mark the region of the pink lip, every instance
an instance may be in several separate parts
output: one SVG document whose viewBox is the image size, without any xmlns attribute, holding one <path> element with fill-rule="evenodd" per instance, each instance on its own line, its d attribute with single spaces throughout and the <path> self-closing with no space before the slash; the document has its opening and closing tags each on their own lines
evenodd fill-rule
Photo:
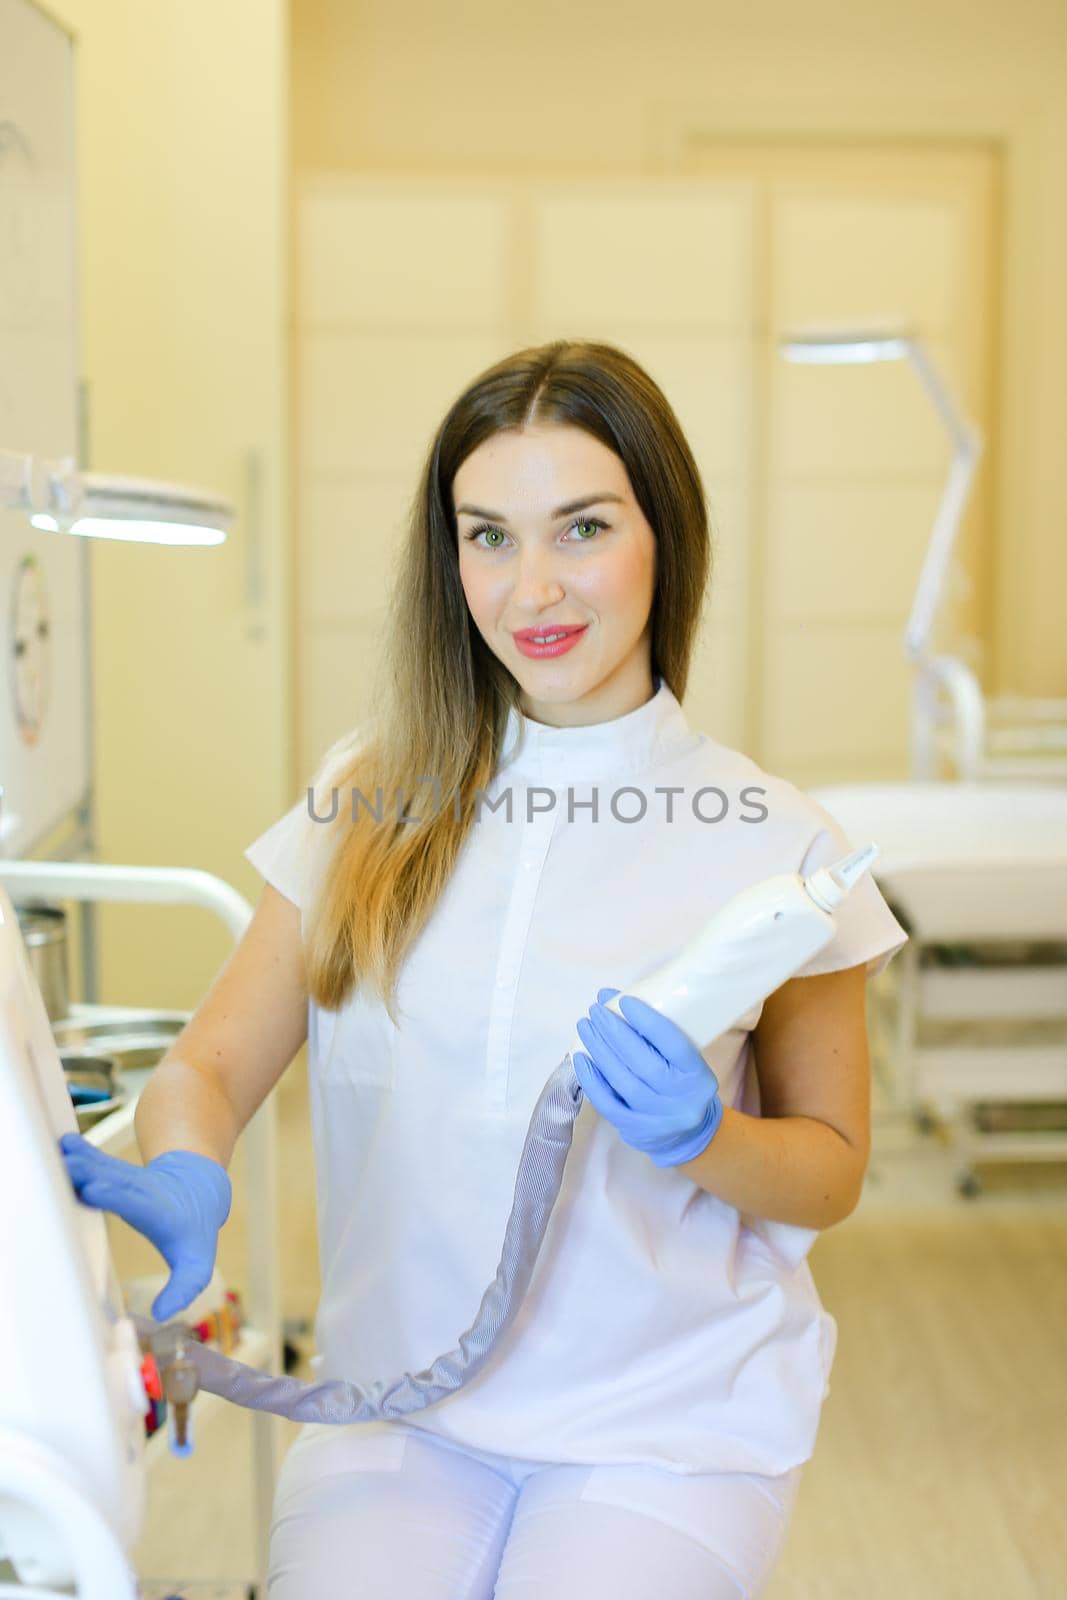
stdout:
<svg viewBox="0 0 1067 1600">
<path fill-rule="evenodd" d="M 539 659 L 559 656 L 574 647 L 587 630 L 587 624 L 579 627 L 567 628 L 546 626 L 540 630 L 532 629 L 521 630 L 513 635 L 517 648 L 526 656 L 533 659 Z M 534 645 L 532 639 L 538 632 L 543 633 L 564 633 L 565 637 L 558 639 L 554 643 L 545 645 Z"/>
</svg>

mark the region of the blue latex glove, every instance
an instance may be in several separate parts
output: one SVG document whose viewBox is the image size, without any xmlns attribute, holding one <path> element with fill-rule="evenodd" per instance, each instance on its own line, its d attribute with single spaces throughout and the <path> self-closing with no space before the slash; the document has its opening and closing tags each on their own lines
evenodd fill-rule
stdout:
<svg viewBox="0 0 1067 1600">
<path fill-rule="evenodd" d="M 152 1315 L 164 1322 L 188 1305 L 209 1284 L 215 1261 L 218 1233 L 229 1214 L 233 1194 L 229 1178 L 223 1166 L 207 1156 L 180 1150 L 165 1152 L 142 1167 L 106 1154 L 77 1134 L 61 1135 L 59 1146 L 78 1199 L 92 1207 L 114 1212 L 154 1243 L 172 1269 L 170 1280 L 154 1301 Z"/>
<path fill-rule="evenodd" d="M 665 1015 L 634 996 L 624 995 L 620 1002 L 625 1021 L 603 1004 L 621 991 L 607 988 L 598 991 L 598 1001 L 576 1027 L 589 1056 L 572 1051 L 572 1060 L 579 1083 L 596 1110 L 616 1127 L 622 1138 L 634 1148 L 647 1154 L 660 1167 L 678 1165 L 693 1160 L 708 1146 L 724 1116 L 716 1076 L 688 1036 Z"/>
</svg>

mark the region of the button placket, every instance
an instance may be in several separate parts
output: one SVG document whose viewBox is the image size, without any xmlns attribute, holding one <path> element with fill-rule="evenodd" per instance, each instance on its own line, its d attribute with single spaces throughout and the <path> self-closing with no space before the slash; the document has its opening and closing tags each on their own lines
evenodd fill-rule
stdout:
<svg viewBox="0 0 1067 1600">
<path fill-rule="evenodd" d="M 506 1110 L 510 1045 L 517 981 L 541 874 L 554 831 L 555 812 L 543 812 L 527 823 L 524 813 L 517 824 L 524 830 L 519 859 L 515 867 L 512 891 L 502 935 L 488 1029 L 486 1073 L 486 1103 L 489 1110 L 500 1113 Z"/>
</svg>

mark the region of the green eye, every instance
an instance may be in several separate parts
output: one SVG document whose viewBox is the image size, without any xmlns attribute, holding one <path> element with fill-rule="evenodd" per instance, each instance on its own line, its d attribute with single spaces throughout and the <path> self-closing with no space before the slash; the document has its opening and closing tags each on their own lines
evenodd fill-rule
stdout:
<svg viewBox="0 0 1067 1600">
<path fill-rule="evenodd" d="M 594 517 L 587 518 L 580 517 L 570 525 L 570 531 L 577 533 L 578 542 L 591 542 L 592 537 L 607 526 L 603 521 Z M 577 532 L 581 528 L 587 528 L 592 531 L 588 536 Z"/>
<path fill-rule="evenodd" d="M 579 517 L 569 525 L 568 532 L 577 535 L 577 542 L 591 542 L 599 532 L 607 528 L 607 524 L 595 517 Z M 490 549 L 500 548 L 506 536 L 502 530 L 487 524 L 483 524 L 469 531 L 464 537 L 467 541 L 474 543 L 484 538 L 486 542 L 481 548 Z M 581 532 L 584 528 L 589 532 Z"/>
<path fill-rule="evenodd" d="M 465 535 L 466 540 L 473 543 L 479 540 L 484 536 L 488 539 L 491 535 L 499 539 L 503 538 L 502 530 L 493 527 L 487 524 L 482 524 Z M 499 544 L 488 544 L 482 548 L 499 548 Z"/>
</svg>

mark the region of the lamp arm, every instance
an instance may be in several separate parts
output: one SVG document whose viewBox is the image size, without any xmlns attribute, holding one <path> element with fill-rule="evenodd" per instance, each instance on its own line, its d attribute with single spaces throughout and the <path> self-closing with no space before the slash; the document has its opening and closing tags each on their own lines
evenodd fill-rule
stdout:
<svg viewBox="0 0 1067 1600">
<path fill-rule="evenodd" d="M 972 480 L 983 449 L 983 440 L 980 431 L 964 419 L 921 344 L 914 338 L 905 341 L 908 356 L 949 432 L 954 452 L 947 481 L 939 504 L 904 635 L 905 652 L 914 659 L 920 659 L 928 647 L 935 617 L 942 600 L 946 574 Z"/>
<path fill-rule="evenodd" d="M 956 405 L 948 388 L 930 359 L 919 338 L 912 337 L 902 341 L 908 357 L 915 368 L 934 405 L 946 426 L 956 450 L 973 450 L 975 462 L 980 457 L 983 442 L 981 432 L 965 419 Z"/>
<path fill-rule="evenodd" d="M 36 493 L 34 483 L 35 462 L 32 456 L 6 450 L 0 450 L 0 505 L 5 509 L 23 509 L 33 504 Z"/>
<path fill-rule="evenodd" d="M 977 463 L 978 455 L 976 451 L 958 453 L 953 460 L 935 519 L 904 635 L 905 652 L 915 660 L 923 655 L 928 646 L 935 616 L 942 600 L 945 578 L 970 485 Z"/>
<path fill-rule="evenodd" d="M 53 516 L 62 525 L 68 525 L 78 516 L 84 496 L 84 485 L 74 457 L 46 460 L 28 453 L 14 452 L 0 449 L 0 507 Z"/>
</svg>

